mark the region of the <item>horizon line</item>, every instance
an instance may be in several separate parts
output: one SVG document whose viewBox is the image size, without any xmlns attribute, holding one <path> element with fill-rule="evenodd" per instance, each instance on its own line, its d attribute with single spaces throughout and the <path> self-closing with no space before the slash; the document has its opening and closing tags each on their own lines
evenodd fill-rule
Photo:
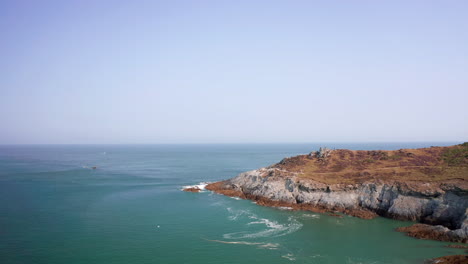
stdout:
<svg viewBox="0 0 468 264">
<path fill-rule="evenodd" d="M 250 144 L 254 145 L 269 144 L 322 144 L 326 143 L 339 144 L 366 144 L 373 143 L 371 144 L 386 143 L 454 143 L 458 142 L 463 143 L 468 141 L 458 140 L 435 140 L 429 141 L 426 140 L 422 141 L 330 141 L 290 142 L 183 142 L 177 143 L 173 142 L 167 143 L 0 143 L 0 146 L 31 145 L 241 145 Z"/>
</svg>

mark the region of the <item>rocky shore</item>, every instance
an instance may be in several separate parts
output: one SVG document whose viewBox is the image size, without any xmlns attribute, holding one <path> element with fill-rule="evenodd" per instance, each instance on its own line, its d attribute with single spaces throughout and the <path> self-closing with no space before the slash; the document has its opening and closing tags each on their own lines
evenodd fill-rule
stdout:
<svg viewBox="0 0 468 264">
<path fill-rule="evenodd" d="M 225 195 L 254 200 L 257 204 L 265 206 L 285 206 L 300 210 L 308 210 L 316 212 L 337 212 L 368 219 L 379 216 L 402 220 L 416 221 L 422 223 L 397 230 L 417 238 L 468 243 L 468 174 L 467 157 L 468 143 L 457 146 L 395 151 L 376 151 L 322 150 L 308 154 L 285 159 L 279 163 L 271 166 L 243 173 L 231 179 L 206 185 L 206 189 Z M 455 158 L 456 164 L 450 164 Z"/>
<path fill-rule="evenodd" d="M 425 264 L 467 264 L 468 262 L 468 255 L 453 255 L 449 256 L 446 256 L 433 259 L 426 261 Z"/>
</svg>

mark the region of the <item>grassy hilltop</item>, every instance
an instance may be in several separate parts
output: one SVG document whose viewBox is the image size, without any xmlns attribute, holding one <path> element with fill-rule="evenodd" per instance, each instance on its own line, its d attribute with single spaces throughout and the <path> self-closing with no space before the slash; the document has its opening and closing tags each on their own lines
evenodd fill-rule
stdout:
<svg viewBox="0 0 468 264">
<path fill-rule="evenodd" d="M 299 177 L 307 178 L 328 184 L 344 183 L 349 184 L 359 183 L 371 179 L 409 181 L 420 181 L 429 182 L 455 179 L 468 180 L 468 142 L 458 145 L 446 147 L 435 147 L 416 149 L 403 149 L 392 151 L 376 150 L 378 151 L 356 151 L 344 149 L 331 150 L 325 149 L 305 155 L 301 155 L 285 159 L 270 167 L 297 173 Z"/>
</svg>

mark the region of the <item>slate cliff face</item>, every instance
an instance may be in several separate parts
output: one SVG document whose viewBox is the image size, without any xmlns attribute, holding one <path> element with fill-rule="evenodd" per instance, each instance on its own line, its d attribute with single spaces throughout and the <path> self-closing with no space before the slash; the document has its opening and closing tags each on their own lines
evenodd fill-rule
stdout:
<svg viewBox="0 0 468 264">
<path fill-rule="evenodd" d="M 269 167 L 242 173 L 235 178 L 209 185 L 206 188 L 230 196 L 237 196 L 259 201 L 261 205 L 272 205 L 291 206 L 298 209 L 319 209 L 327 211 L 338 211 L 366 218 L 370 218 L 373 214 L 396 219 L 417 221 L 431 225 L 419 225 L 419 233 L 428 233 L 433 235 L 418 237 L 466 243 L 468 239 L 468 189 L 466 180 L 462 178 L 456 178 L 439 181 L 419 181 L 372 178 L 363 179 L 358 182 L 334 183 L 323 183 L 309 177 L 303 177 L 299 171 L 290 171 L 274 165 Z M 400 230 L 417 237 L 419 235 L 409 232 L 412 230 Z"/>
</svg>

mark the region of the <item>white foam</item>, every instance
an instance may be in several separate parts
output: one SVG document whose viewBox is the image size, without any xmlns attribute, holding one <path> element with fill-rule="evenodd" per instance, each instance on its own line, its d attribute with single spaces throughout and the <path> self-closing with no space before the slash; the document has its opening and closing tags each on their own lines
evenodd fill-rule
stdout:
<svg viewBox="0 0 468 264">
<path fill-rule="evenodd" d="M 262 218 L 257 218 L 258 221 L 254 221 L 247 224 L 247 225 L 260 224 L 264 224 L 267 228 L 257 232 L 251 233 L 244 231 L 224 234 L 223 237 L 226 239 L 240 239 L 249 238 L 272 237 L 277 237 L 286 235 L 294 232 L 298 230 L 302 227 L 302 224 L 292 217 L 288 217 L 288 223 L 282 224 L 268 219 Z M 255 215 L 249 218 L 255 219 Z"/>
<path fill-rule="evenodd" d="M 316 214 L 303 214 L 304 217 L 315 219 L 319 219 L 320 217 L 320 215 Z"/>
<path fill-rule="evenodd" d="M 286 207 L 282 206 L 284 207 L 274 207 L 280 210 L 291 210 L 294 208 L 290 207 Z"/>
<path fill-rule="evenodd" d="M 237 197 L 229 197 L 236 200 L 241 200 L 241 198 Z"/>
<path fill-rule="evenodd" d="M 282 257 L 287 259 L 291 261 L 297 260 L 296 259 L 293 254 L 288 253 L 288 254 L 282 256 Z"/>
<path fill-rule="evenodd" d="M 251 214 L 250 211 L 246 210 L 238 210 L 236 211 L 229 207 L 227 208 L 226 208 L 231 215 L 227 217 L 229 218 L 228 219 L 232 221 L 236 220 L 240 217 L 244 215 L 248 215 Z"/>
<path fill-rule="evenodd" d="M 267 249 L 274 250 L 278 249 L 280 245 L 277 243 L 266 243 L 262 245 L 257 246 L 260 248 L 263 248 Z"/>
<path fill-rule="evenodd" d="M 252 228 L 257 231 L 250 231 L 253 229 L 251 228 L 243 231 L 224 234 L 223 237 L 226 239 L 240 239 L 249 238 L 272 237 L 277 237 L 286 235 L 296 231 L 300 229 L 303 225 L 292 216 L 289 217 L 287 221 L 283 222 L 277 221 L 270 219 L 260 217 L 248 210 L 234 209 L 230 207 L 226 207 L 226 210 L 229 212 L 228 219 L 232 221 L 244 221 L 250 219 L 252 220 L 245 224 L 246 226 L 259 225 L 259 227 Z"/>
<path fill-rule="evenodd" d="M 267 227 L 272 228 L 279 229 L 277 228 L 281 228 L 284 226 L 274 221 L 269 221 L 271 220 L 264 218 L 262 218 L 258 220 L 260 221 L 254 221 L 247 224 L 247 225 L 258 224 L 265 224 Z M 259 218 L 253 217 L 249 217 L 253 219 L 257 219 Z"/>
<path fill-rule="evenodd" d="M 200 191 L 204 191 L 206 186 L 210 183 L 206 182 L 200 182 L 199 184 L 193 185 L 182 186 L 181 190 L 187 189 L 190 188 L 196 188 L 202 190 Z"/>
</svg>

